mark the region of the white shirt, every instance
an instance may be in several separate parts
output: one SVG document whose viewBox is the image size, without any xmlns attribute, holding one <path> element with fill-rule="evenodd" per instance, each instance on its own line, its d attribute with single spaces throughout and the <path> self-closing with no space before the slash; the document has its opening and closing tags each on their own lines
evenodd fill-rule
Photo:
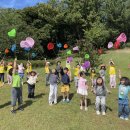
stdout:
<svg viewBox="0 0 130 130">
<path fill-rule="evenodd" d="M 28 84 L 32 85 L 36 84 L 37 76 L 36 74 L 35 76 L 31 76 L 27 77 L 29 78 L 27 81 Z"/>
</svg>

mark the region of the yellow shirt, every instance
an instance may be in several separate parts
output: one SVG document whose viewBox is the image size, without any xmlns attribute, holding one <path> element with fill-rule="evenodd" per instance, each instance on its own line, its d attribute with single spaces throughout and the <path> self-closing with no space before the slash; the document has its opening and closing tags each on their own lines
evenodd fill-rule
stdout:
<svg viewBox="0 0 130 130">
<path fill-rule="evenodd" d="M 96 75 L 96 73 L 91 72 L 91 78 L 93 79 Z"/>
<path fill-rule="evenodd" d="M 70 63 L 66 63 L 66 67 L 70 70 L 71 66 L 70 67 Z"/>
<path fill-rule="evenodd" d="M 0 65 L 0 73 L 4 73 L 4 66 L 2 65 Z"/>
<path fill-rule="evenodd" d="M 7 73 L 9 73 L 9 70 L 14 67 L 10 66 L 9 64 L 7 67 Z"/>
<path fill-rule="evenodd" d="M 114 66 L 110 66 L 109 71 L 109 75 L 115 75 L 116 74 L 115 67 Z"/>
<path fill-rule="evenodd" d="M 45 66 L 45 72 L 46 74 L 50 73 L 49 68 L 48 66 Z"/>
<path fill-rule="evenodd" d="M 78 77 L 79 75 L 80 68 L 79 70 L 79 68 L 75 68 L 74 71 L 74 76 Z"/>
<path fill-rule="evenodd" d="M 29 73 L 32 71 L 32 65 L 31 65 L 27 67 L 26 72 Z"/>
</svg>

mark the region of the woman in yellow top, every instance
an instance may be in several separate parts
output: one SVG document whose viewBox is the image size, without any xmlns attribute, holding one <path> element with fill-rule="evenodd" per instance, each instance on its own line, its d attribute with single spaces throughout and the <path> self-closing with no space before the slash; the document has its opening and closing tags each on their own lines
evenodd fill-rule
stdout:
<svg viewBox="0 0 130 130">
<path fill-rule="evenodd" d="M 7 80 L 9 85 L 13 84 L 12 83 L 12 77 L 9 73 L 10 69 L 14 68 L 13 67 L 13 63 L 11 62 L 9 62 L 7 66 Z"/>
<path fill-rule="evenodd" d="M 45 82 L 47 87 L 49 84 L 49 82 L 50 70 L 49 66 L 50 62 L 45 62 L 45 73 L 46 77 Z"/>
<path fill-rule="evenodd" d="M 75 87 L 77 88 L 78 87 L 78 83 L 80 70 L 80 65 L 78 64 L 77 64 L 75 69 L 74 67 L 74 77 Z"/>
<path fill-rule="evenodd" d="M 32 71 L 32 65 L 30 61 L 28 61 L 26 65 L 26 69 L 27 75 Z"/>
<path fill-rule="evenodd" d="M 4 76 L 5 66 L 4 61 L 3 59 L 0 63 L 0 83 L 2 80 L 2 87 L 4 84 Z"/>
<path fill-rule="evenodd" d="M 110 80 L 110 87 L 112 88 L 116 88 L 116 72 L 114 62 L 112 60 L 108 63 L 110 64 L 109 70 Z"/>
</svg>

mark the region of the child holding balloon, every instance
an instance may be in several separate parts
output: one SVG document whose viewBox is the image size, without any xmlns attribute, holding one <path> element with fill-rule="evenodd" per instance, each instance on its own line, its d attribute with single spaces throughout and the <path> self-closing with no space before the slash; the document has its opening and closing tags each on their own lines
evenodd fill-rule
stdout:
<svg viewBox="0 0 130 130">
<path fill-rule="evenodd" d="M 94 87 L 96 78 L 96 70 L 93 68 L 91 68 L 90 76 L 91 80 L 91 84 L 92 88 Z"/>
<path fill-rule="evenodd" d="M 84 72 L 80 72 L 80 77 L 78 82 L 78 86 L 77 93 L 81 96 L 80 103 L 80 108 L 82 111 L 83 107 L 83 101 L 85 104 L 85 112 L 87 109 L 87 97 L 88 93 L 87 88 L 88 90 L 87 80 L 85 78 L 85 73 Z"/>
<path fill-rule="evenodd" d="M 45 82 L 47 87 L 49 84 L 49 82 L 50 70 L 49 66 L 50 62 L 47 62 L 45 59 L 45 73 L 46 77 Z"/>
<path fill-rule="evenodd" d="M 27 65 L 26 63 L 26 68 L 27 76 L 32 70 L 32 65 L 30 61 L 28 60 Z"/>
<path fill-rule="evenodd" d="M 78 63 L 74 69 L 74 79 L 75 87 L 77 90 L 79 77 L 80 69 L 80 65 Z"/>
</svg>

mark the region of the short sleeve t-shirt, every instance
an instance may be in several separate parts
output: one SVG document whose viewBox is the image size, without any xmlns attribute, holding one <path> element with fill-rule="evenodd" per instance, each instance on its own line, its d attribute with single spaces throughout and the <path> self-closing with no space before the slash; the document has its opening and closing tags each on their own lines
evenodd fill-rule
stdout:
<svg viewBox="0 0 130 130">
<path fill-rule="evenodd" d="M 79 68 L 75 68 L 74 71 L 74 76 L 77 76 L 78 77 L 80 69 Z"/>
<path fill-rule="evenodd" d="M 83 89 L 87 89 L 87 85 L 86 84 L 87 80 L 81 77 L 80 76 L 78 83 L 78 88 Z"/>
<path fill-rule="evenodd" d="M 115 75 L 116 74 L 115 67 L 111 66 L 110 65 L 109 74 L 110 75 Z"/>
<path fill-rule="evenodd" d="M 120 85 L 119 86 L 119 95 L 118 93 L 119 98 L 124 99 L 128 99 L 128 94 L 130 91 L 130 86 Z"/>
<path fill-rule="evenodd" d="M 16 88 L 20 88 L 21 86 L 21 79 L 19 75 L 17 74 L 13 74 L 12 79 L 13 77 L 12 87 Z"/>
<path fill-rule="evenodd" d="M 14 67 L 10 66 L 9 64 L 7 67 L 7 73 L 9 73 L 9 70 Z"/>
<path fill-rule="evenodd" d="M 18 73 L 24 73 L 24 67 L 22 65 L 18 65 Z"/>
<path fill-rule="evenodd" d="M 48 74 L 49 74 L 50 70 L 49 72 L 49 67 L 47 66 L 45 66 L 45 73 Z"/>
<path fill-rule="evenodd" d="M 2 65 L 0 65 L 0 73 L 4 73 L 4 66 Z"/>
<path fill-rule="evenodd" d="M 31 65 L 27 67 L 26 72 L 28 73 L 32 71 L 32 66 Z"/>
</svg>

